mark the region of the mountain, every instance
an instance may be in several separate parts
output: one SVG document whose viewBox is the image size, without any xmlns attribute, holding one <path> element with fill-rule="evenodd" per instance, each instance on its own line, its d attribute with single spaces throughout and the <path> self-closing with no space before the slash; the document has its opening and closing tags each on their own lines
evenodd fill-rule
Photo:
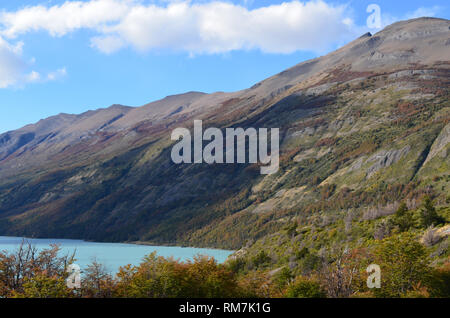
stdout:
<svg viewBox="0 0 450 318">
<path fill-rule="evenodd" d="M 450 197 L 450 106 L 449 102 L 450 48 L 450 21 L 436 18 L 420 18 L 392 24 L 374 35 L 368 33 L 332 53 L 297 65 L 242 91 L 208 94 L 193 92 L 173 96 L 136 108 L 117 105 L 77 115 L 60 114 L 0 135 L 0 234 L 5 235 L 72 238 L 105 241 L 144 241 L 161 244 L 181 244 L 238 249 L 267 240 L 290 224 L 319 225 L 344 224 L 346 219 L 365 221 L 393 213 L 401 200 L 414 209 L 424 194 L 431 195 L 439 206 L 449 205 Z M 274 175 L 260 175 L 258 164 L 174 164 L 170 158 L 172 130 L 178 127 L 192 128 L 194 119 L 202 119 L 204 127 L 280 127 L 280 170 Z M 350 239 L 335 229 L 336 241 Z M 358 231 L 354 227 L 353 239 L 358 239 Z"/>
</svg>

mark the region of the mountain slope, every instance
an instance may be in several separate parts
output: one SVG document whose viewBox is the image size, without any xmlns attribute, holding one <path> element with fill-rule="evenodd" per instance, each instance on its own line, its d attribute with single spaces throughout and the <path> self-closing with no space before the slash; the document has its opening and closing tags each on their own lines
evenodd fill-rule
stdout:
<svg viewBox="0 0 450 318">
<path fill-rule="evenodd" d="M 328 55 L 304 62 L 240 92 L 207 94 L 195 92 L 174 96 L 137 108 L 115 105 L 109 108 L 73 115 L 61 114 L 0 136 L 0 233 L 4 235 L 26 235 L 118 241 L 140 240 L 161 243 L 240 248 L 248 242 L 278 231 L 295 219 L 305 223 L 318 222 L 324 218 L 337 219 L 349 212 L 363 214 L 370 209 L 394 206 L 405 199 L 413 206 L 423 193 L 430 193 L 440 205 L 448 204 L 450 174 L 449 93 L 450 21 L 440 19 L 422 18 L 396 23 L 373 35 L 367 34 Z M 259 175 L 259 166 L 246 164 L 192 165 L 174 165 L 170 158 L 170 132 L 177 127 L 192 127 L 193 119 L 203 119 L 205 126 L 224 127 L 280 127 L 281 162 L 279 172 L 270 176 Z"/>
</svg>

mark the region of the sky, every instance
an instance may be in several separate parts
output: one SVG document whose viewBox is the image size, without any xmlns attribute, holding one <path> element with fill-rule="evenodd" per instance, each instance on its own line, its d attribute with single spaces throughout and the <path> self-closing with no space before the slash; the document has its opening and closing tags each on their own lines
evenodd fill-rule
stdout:
<svg viewBox="0 0 450 318">
<path fill-rule="evenodd" d="M 395 21 L 424 16 L 449 18 L 450 10 L 448 0 L 368 0 L 315 0 L 311 1 L 227 0 L 43 0 L 0 0 L 0 133 L 15 129 L 59 113 L 79 113 L 116 104 L 139 106 L 166 96 L 191 91 L 213 92 L 241 90 L 302 61 L 328 53 L 368 31 L 374 33 Z M 374 19 L 379 11 L 380 20 Z"/>
</svg>

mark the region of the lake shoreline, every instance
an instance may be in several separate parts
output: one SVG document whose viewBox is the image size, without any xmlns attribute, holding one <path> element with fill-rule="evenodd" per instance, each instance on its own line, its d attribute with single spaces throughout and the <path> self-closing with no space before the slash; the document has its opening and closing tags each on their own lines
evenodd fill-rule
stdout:
<svg viewBox="0 0 450 318">
<path fill-rule="evenodd" d="M 222 251 L 231 252 L 235 252 L 238 250 L 231 250 L 222 248 L 205 246 L 201 246 L 191 245 L 180 243 L 180 245 L 176 243 L 162 242 L 140 241 L 99 241 L 80 238 L 68 238 L 62 237 L 58 238 L 54 237 L 37 237 L 19 236 L 0 234 L 0 237 L 19 237 L 30 240 L 65 240 L 80 241 L 92 243 L 98 243 L 121 244 L 127 244 L 148 246 L 152 246 L 159 247 L 157 246 L 172 247 L 187 248 L 204 249 Z"/>
<path fill-rule="evenodd" d="M 192 261 L 196 256 L 201 255 L 214 258 L 219 263 L 223 263 L 236 251 L 219 249 L 201 248 L 185 246 L 153 244 L 150 242 L 141 241 L 125 242 L 101 242 L 76 239 L 40 238 L 34 238 L 19 236 L 0 236 L 0 251 L 15 252 L 21 244 L 32 245 L 40 250 L 47 249 L 53 244 L 59 245 L 63 254 L 76 252 L 77 263 L 82 267 L 89 265 L 94 260 L 98 261 L 111 269 L 111 272 L 116 272 L 120 267 L 128 264 L 137 265 L 142 261 L 144 257 L 154 252 L 159 256 L 166 258 L 172 258 L 185 262 Z"/>
<path fill-rule="evenodd" d="M 154 243 L 147 241 L 126 241 L 120 243 L 131 244 L 149 246 L 161 246 L 172 247 L 189 248 L 204 249 L 222 251 L 231 252 L 235 252 L 238 250 L 232 250 L 224 249 L 213 247 L 196 246 L 184 245 L 180 245 L 168 243 Z"/>
</svg>

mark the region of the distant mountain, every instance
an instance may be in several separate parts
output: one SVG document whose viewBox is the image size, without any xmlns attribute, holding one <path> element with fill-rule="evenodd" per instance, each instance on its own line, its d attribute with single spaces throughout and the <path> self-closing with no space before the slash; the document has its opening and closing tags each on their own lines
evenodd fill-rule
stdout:
<svg viewBox="0 0 450 318">
<path fill-rule="evenodd" d="M 360 214 L 377 207 L 394 206 L 404 199 L 411 205 L 424 193 L 431 194 L 439 204 L 448 204 L 450 189 L 450 106 L 449 101 L 450 59 L 450 20 L 421 18 L 396 23 L 373 35 L 366 34 L 328 55 L 304 62 L 239 92 L 206 94 L 194 92 L 173 96 L 136 108 L 117 105 L 77 115 L 60 114 L 0 135 L 0 234 L 116 241 L 147 241 L 162 243 L 236 248 L 280 230 L 294 218 L 307 222 L 326 216 L 332 218 L 350 210 Z M 192 127 L 193 119 L 202 119 L 205 126 L 224 127 L 280 127 L 280 170 L 274 175 L 260 175 L 256 164 L 176 165 L 170 159 L 171 146 L 170 133 L 176 127 Z"/>
</svg>

